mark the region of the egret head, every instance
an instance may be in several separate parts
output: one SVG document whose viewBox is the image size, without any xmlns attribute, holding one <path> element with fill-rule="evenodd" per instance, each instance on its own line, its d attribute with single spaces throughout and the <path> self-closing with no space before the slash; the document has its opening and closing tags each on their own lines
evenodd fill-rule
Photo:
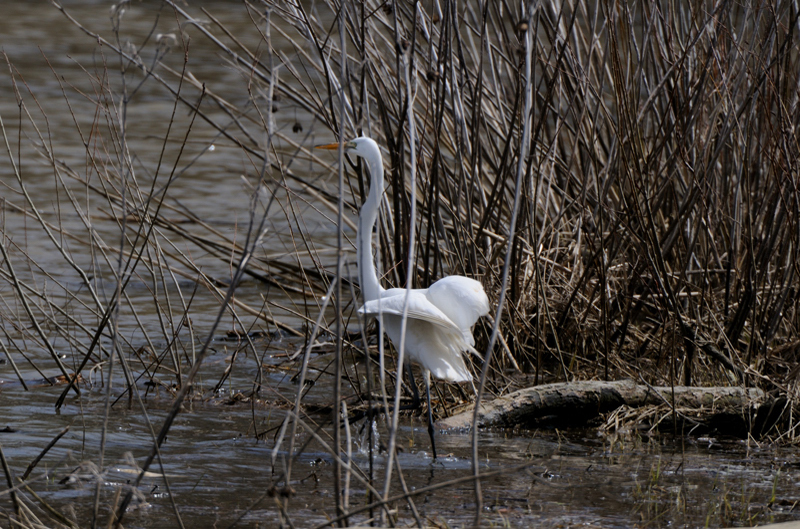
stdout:
<svg viewBox="0 0 800 529">
<path fill-rule="evenodd" d="M 369 158 L 377 153 L 380 157 L 380 149 L 377 143 L 373 139 L 361 136 L 346 143 L 345 146 L 346 151 L 351 152 L 363 158 Z"/>
<path fill-rule="evenodd" d="M 354 154 L 369 161 L 375 160 L 380 164 L 381 158 L 380 149 L 378 145 L 373 139 L 363 136 L 345 142 L 344 145 L 345 152 Z M 315 146 L 319 149 L 336 150 L 340 146 L 337 142 L 332 144 Z"/>
<path fill-rule="evenodd" d="M 377 143 L 370 138 L 364 136 L 344 142 L 343 146 L 345 153 L 350 153 L 362 158 L 368 167 L 371 178 L 371 182 L 370 186 L 371 190 L 370 194 L 375 202 L 375 211 L 369 214 L 377 213 L 377 202 L 384 188 L 383 181 L 384 172 L 382 158 L 380 149 Z M 337 150 L 340 146 L 338 143 L 317 146 L 316 148 L 331 150 Z"/>
</svg>

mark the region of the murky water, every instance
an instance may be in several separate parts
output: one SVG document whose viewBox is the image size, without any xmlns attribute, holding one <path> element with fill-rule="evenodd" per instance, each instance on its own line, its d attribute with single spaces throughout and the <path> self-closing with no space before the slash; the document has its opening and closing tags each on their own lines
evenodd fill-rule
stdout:
<svg viewBox="0 0 800 529">
<path fill-rule="evenodd" d="M 690 527 L 740 525 L 800 519 L 800 462 L 797 451 L 737 441 L 659 437 L 598 437 L 591 432 L 540 431 L 531 433 L 481 432 L 481 468 L 490 475 L 482 481 L 484 526 Z M 13 473 L 18 477 L 63 428 L 70 428 L 32 472 L 30 487 L 40 498 L 83 526 L 89 526 L 98 473 L 102 482 L 100 518 L 104 526 L 117 491 L 134 477 L 133 465 L 142 464 L 170 407 L 176 377 L 185 376 L 219 312 L 221 296 L 188 272 L 182 278 L 140 274 L 131 280 L 118 322 L 123 352 L 137 377 L 138 397 L 129 399 L 118 362 L 110 391 L 114 405 L 104 420 L 108 359 L 85 374 L 81 398 L 70 396 L 58 413 L 53 405 L 64 387 L 48 385 L 42 378 L 59 374 L 45 347 L 11 324 L 23 311 L 6 279 L 2 287 L 5 340 L 29 354 L 29 363 L 12 346 L 10 353 L 29 388 L 25 391 L 7 360 L 0 369 L 0 445 Z M 280 499 L 269 492 L 286 486 L 279 478 L 289 454 L 281 450 L 273 467 L 272 450 L 280 423 L 296 391 L 296 365 L 286 358 L 304 347 L 303 340 L 242 312 L 239 321 L 227 314 L 216 333 L 196 384 L 202 391 L 184 404 L 151 471 L 165 474 L 170 488 L 155 474 L 143 480 L 138 501 L 125 520 L 126 527 L 175 527 L 175 509 L 187 527 L 273 527 L 281 521 Z M 90 167 L 78 130 L 86 133 L 99 123 L 96 102 L 77 93 L 103 93 L 94 80 L 108 63 L 110 85 L 120 90 L 117 59 L 43 2 L 4 4 L 0 32 L 20 92 L 32 91 L 24 97 L 29 109 L 42 108 L 34 121 L 47 125 L 54 156 L 80 173 L 103 172 Z M 229 241 L 245 237 L 251 194 L 261 163 L 219 138 L 218 132 L 197 120 L 170 187 L 167 216 L 206 237 L 211 231 L 186 220 L 187 210 Z M 258 256 L 275 262 L 330 267 L 335 263 L 335 217 L 295 183 L 286 181 L 268 218 L 269 229 Z M 163 142 L 175 99 L 152 81 L 144 84 L 127 109 L 128 141 L 143 188 L 156 178 L 160 187 L 170 171 L 157 164 L 165 143 L 165 167 L 170 167 L 193 116 L 180 106 L 173 121 L 179 138 Z M 74 211 L 57 205 L 67 201 L 42 153 L 16 102 L 11 74 L 0 75 L 0 113 L 29 194 L 51 224 L 84 235 L 86 226 Z M 470 476 L 470 436 L 459 432 L 441 432 L 438 442 L 441 460 L 431 461 L 425 427 L 418 419 L 404 417 L 399 435 L 399 463 L 410 491 Z M 294 526 L 312 527 L 335 516 L 332 457 L 319 442 L 311 440 L 294 464 L 286 512 Z M 69 290 L 81 291 L 79 275 L 61 260 L 31 218 L 4 204 L 2 223 L 4 235 L 55 278 L 45 278 L 36 270 L 19 269 L 21 277 L 42 282 L 58 280 Z M 317 302 L 287 288 L 246 279 L 235 292 L 238 302 L 268 312 L 290 329 L 301 330 L 318 314 Z M 473 484 L 462 482 L 414 496 L 413 504 L 426 524 L 455 527 L 471 524 L 476 508 Z M 248 102 L 247 82 L 192 30 L 191 70 L 215 94 L 240 106 Z M 175 15 L 165 9 L 154 28 L 155 5 L 131 3 L 123 20 L 124 39 L 175 31 Z M 204 6 L 247 45 L 257 46 L 260 38 L 241 3 L 205 1 Z M 170 250 L 177 262 L 182 251 L 208 275 L 223 282 L 231 277 L 236 260 L 187 243 Z M 275 113 L 276 127 L 299 143 L 314 144 L 313 122 L 304 110 L 287 105 Z M 93 31 L 113 39 L 107 2 L 66 2 L 69 12 Z M 329 404 L 331 389 L 319 374 L 330 364 L 329 345 L 312 358 L 308 404 Z M 332 190 L 331 172 L 296 155 L 285 138 L 274 145 L 283 162 L 318 178 L 319 187 Z M 98 314 L 64 294 L 64 315 L 50 320 L 97 325 Z M 362 469 L 369 468 L 363 421 L 352 425 L 351 458 Z M 84 346 L 57 335 L 52 344 L 72 370 L 80 363 Z M 12 171 L 4 161 L 0 174 L 8 202 L 22 203 Z M 351 477 L 350 510 L 366 504 L 366 486 Z M 98 269 L 97 287 L 107 301 L 116 285 L 113 275 Z M 112 240 L 117 224 L 99 222 L 112 204 L 97 208 L 95 228 Z M 87 269 L 99 258 L 72 241 L 74 259 Z M 243 348 L 227 331 L 256 331 L 254 348 Z M 376 441 L 373 473 L 379 484 L 385 472 L 385 457 Z M 164 368 L 154 377 L 140 375 L 152 366 L 154 353 L 181 375 Z M 413 523 L 412 508 L 404 501 L 394 503 L 400 523 Z M 108 429 L 102 471 L 91 467 L 98 464 L 103 425 Z M 172 52 L 163 59 L 171 68 L 181 69 L 182 55 Z M 9 496 L 0 492 L 0 511 L 13 512 Z M 40 510 L 42 503 L 24 490 L 28 502 Z M 297 448 L 309 440 L 306 432 L 297 435 Z M 177 324 L 184 312 L 190 315 L 191 324 Z M 368 513 L 360 513 L 348 521 L 362 523 Z M 110 146 L 98 144 L 92 148 L 101 155 Z M 84 185 L 72 184 L 73 189 L 88 194 Z M 324 425 L 327 415 L 310 415 Z M 198 97 L 198 90 L 187 89 L 187 97 Z M 219 120 L 224 111 L 208 109 Z"/>
<path fill-rule="evenodd" d="M 796 519 L 800 490 L 796 451 L 749 447 L 740 441 L 600 438 L 586 432 L 561 433 L 548 431 L 519 436 L 501 432 L 481 434 L 481 467 L 486 473 L 529 463 L 530 467 L 493 475 L 483 481 L 486 526 L 587 526 L 608 527 L 655 526 L 715 527 Z M 172 495 L 186 527 L 227 526 L 237 520 L 243 527 L 270 527 L 279 522 L 279 509 L 267 492 L 276 485 L 270 461 L 272 441 L 255 441 L 252 418 L 263 432 L 272 423 L 269 405 L 192 403 L 177 419 L 162 450 L 163 470 L 168 477 Z M 38 467 L 33 487 L 44 500 L 86 521 L 95 489 L 90 471 L 84 469 L 73 483 L 60 483 L 84 461 L 96 459 L 100 418 L 100 399 L 90 397 L 82 409 L 71 405 L 56 415 L 51 406 L 58 390 L 38 388 L 30 393 L 3 391 L 4 423 L 17 430 L 0 434 L 5 456 L 19 474 L 59 430 L 68 425 L 72 428 Z M 411 490 L 471 475 L 468 435 L 451 432 L 439 436 L 439 450 L 447 455 L 434 464 L 426 451 L 427 437 L 423 423 L 406 419 L 400 435 L 402 450 L 398 460 Z M 294 524 L 309 527 L 334 516 L 331 457 L 313 443 L 295 463 L 289 512 Z M 110 504 L 115 487 L 131 479 L 126 453 L 139 460 L 150 440 L 142 414 L 116 405 L 109 418 L 104 500 Z M 454 526 L 469 525 L 475 510 L 474 489 L 468 481 L 417 497 L 413 500 L 421 516 L 430 523 Z M 175 527 L 173 511 L 163 480 L 151 476 L 141 484 L 142 501 L 126 520 L 129 527 Z M 168 403 L 164 398 L 149 398 L 147 408 L 150 421 L 159 425 Z M 365 504 L 365 488 L 353 478 L 351 508 Z M 354 460 L 366 469 L 367 455 L 354 443 Z M 409 507 L 401 501 L 398 516 L 407 522 L 413 520 Z M 375 460 L 375 476 L 383 475 L 383 455 Z"/>
</svg>

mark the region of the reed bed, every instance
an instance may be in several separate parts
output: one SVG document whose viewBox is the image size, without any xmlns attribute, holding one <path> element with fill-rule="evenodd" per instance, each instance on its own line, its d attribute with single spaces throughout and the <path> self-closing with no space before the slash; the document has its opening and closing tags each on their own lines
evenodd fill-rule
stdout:
<svg viewBox="0 0 800 529">
<path fill-rule="evenodd" d="M 355 159 L 338 161 L 312 145 L 368 134 L 383 145 L 388 184 L 379 230 L 378 256 L 385 286 L 424 288 L 442 275 L 461 274 L 481 280 L 493 304 L 492 318 L 478 323 L 473 366 L 482 399 L 527 384 L 555 381 L 632 378 L 654 385 L 752 385 L 783 395 L 787 417 L 768 434 L 773 441 L 796 442 L 800 338 L 798 247 L 798 104 L 800 100 L 799 12 L 792 2 L 741 4 L 726 1 L 658 6 L 647 2 L 409 2 L 243 2 L 235 7 L 252 22 L 248 34 L 235 33 L 212 12 L 165 1 L 153 12 L 149 31 L 127 34 L 125 21 L 137 7 L 124 1 L 113 9 L 111 28 L 89 28 L 62 6 L 65 19 L 100 44 L 103 60 L 87 68 L 83 82 L 58 80 L 76 135 L 72 157 L 59 156 L 46 111 L 8 57 L 6 62 L 20 114 L 2 117 L 7 164 L 0 230 L 2 349 L 24 389 L 31 368 L 49 379 L 55 371 L 66 381 L 57 407 L 87 387 L 106 393 L 106 412 L 120 397 L 147 414 L 144 398 L 156 387 L 173 399 L 168 420 L 156 427 L 143 472 L 157 459 L 159 447 L 184 402 L 220 394 L 239 354 L 262 358 L 273 340 L 294 336 L 296 347 L 282 364 L 300 385 L 283 403 L 287 420 L 260 436 L 271 440 L 277 502 L 287 523 L 291 518 L 291 463 L 311 442 L 324 447 L 335 460 L 337 523 L 373 517 L 395 522 L 388 505 L 402 498 L 417 513 L 398 467 L 381 478 L 342 455 L 341 420 L 370 414 L 392 387 L 377 387 L 376 333 L 358 322 L 354 309 L 360 305 L 352 244 L 353 220 L 368 190 L 369 177 Z M 215 227 L 172 193 L 216 147 L 235 154 L 249 204 L 241 203 L 242 221 L 233 233 Z M 333 360 L 319 372 L 335 388 L 328 423 L 303 405 L 310 357 L 320 346 Z M 239 98 L 228 97 L 192 58 L 196 46 L 212 49 L 238 83 Z M 143 91 L 166 100 L 163 129 L 144 134 L 132 118 Z M 25 176 L 30 156 L 44 162 L 51 174 L 58 201 L 42 205 Z M 198 384 L 212 340 L 225 333 L 234 340 L 229 367 Z M 470 398 L 461 388 L 441 384 L 436 389 L 441 408 Z M 368 510 L 348 509 L 349 481 L 369 492 Z M 338 226 L 322 241 L 308 224 L 312 216 Z M 193 307 L 201 293 L 220 307 L 214 317 Z M 260 367 L 243 399 L 256 399 L 265 383 Z M 115 506 L 118 524 L 139 480 Z M 481 514 L 480 480 L 476 477 L 476 518 Z M 343 188 L 329 179 L 342 167 Z M 242 291 L 243 280 L 264 289 Z M 18 502 L 16 519 L 27 519 Z M 159 154 L 138 160 L 146 149 Z M 389 361 L 387 383 L 395 383 Z"/>
</svg>

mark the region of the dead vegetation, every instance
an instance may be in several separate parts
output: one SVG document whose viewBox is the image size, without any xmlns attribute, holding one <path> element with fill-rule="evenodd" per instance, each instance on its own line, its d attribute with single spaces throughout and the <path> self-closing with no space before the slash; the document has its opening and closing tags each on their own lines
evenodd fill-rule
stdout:
<svg viewBox="0 0 800 529">
<path fill-rule="evenodd" d="M 359 327 L 353 308 L 359 304 L 351 244 L 335 237 L 352 231 L 354 212 L 367 193 L 368 177 L 354 159 L 342 161 L 347 182 L 341 191 L 329 180 L 337 161 L 313 151 L 312 144 L 366 134 L 383 144 L 389 186 L 379 233 L 379 260 L 385 286 L 405 286 L 411 253 L 414 288 L 450 273 L 480 278 L 497 311 L 475 331 L 484 359 L 472 359 L 481 389 L 500 396 L 513 386 L 519 369 L 533 382 L 632 378 L 663 386 L 738 386 L 766 391 L 785 402 L 784 419 L 763 435 L 796 442 L 800 308 L 798 257 L 798 136 L 800 92 L 799 13 L 792 2 L 744 4 L 730 2 L 661 6 L 643 2 L 617 3 L 514 3 L 392 0 L 383 2 L 246 2 L 237 7 L 251 22 L 247 32 L 235 33 L 214 13 L 165 0 L 134 31 L 125 29 L 130 16 L 144 16 L 137 3 L 121 2 L 113 8 L 111 28 L 90 28 L 63 7 L 64 20 L 98 43 L 99 59 L 77 80 L 54 73 L 74 135 L 69 156 L 49 125 L 50 119 L 11 57 L 4 57 L 18 115 L 2 115 L 5 153 L 0 246 L 2 350 L 24 390 L 32 371 L 67 380 L 57 406 L 84 387 L 102 388 L 111 404 L 112 377 L 120 377 L 128 406 L 141 406 L 152 387 L 173 397 L 171 415 L 160 427 L 143 471 L 151 464 L 183 401 L 219 393 L 236 368 L 237 354 L 261 359 L 243 402 L 260 395 L 267 371 L 290 368 L 299 388 L 292 412 L 274 436 L 276 447 L 296 455 L 294 431 L 312 432 L 301 404 L 310 352 L 322 346 L 337 360 L 315 369 L 313 378 L 347 379 L 352 406 L 380 400 L 376 362 L 362 362 L 365 334 L 344 334 L 344 325 Z M 234 154 L 223 159 L 250 197 L 234 229 L 222 229 L 175 195 L 215 148 Z M 135 117 L 144 93 L 159 95 L 165 124 L 161 130 L 137 131 Z M 230 337 L 228 366 L 196 382 L 213 340 L 221 334 Z M 228 67 L 225 81 L 203 78 L 202 64 L 194 62 L 195 48 L 209 50 Z M 28 178 L 30 157 L 46 164 L 54 198 L 42 199 Z M 264 361 L 271 344 L 291 334 L 303 341 L 288 348 L 279 368 Z M 376 515 L 385 517 L 391 471 L 382 490 L 367 485 Z M 438 386 L 440 404 L 464 399 L 463 390 Z M 314 226 L 338 223 L 337 232 L 317 236 Z M 334 439 L 314 439 L 338 455 Z M 121 519 L 132 493 L 115 508 Z M 338 417 L 344 396 L 329 403 Z M 291 460 L 277 481 L 289 481 Z M 336 456 L 338 470 L 353 471 Z"/>
</svg>

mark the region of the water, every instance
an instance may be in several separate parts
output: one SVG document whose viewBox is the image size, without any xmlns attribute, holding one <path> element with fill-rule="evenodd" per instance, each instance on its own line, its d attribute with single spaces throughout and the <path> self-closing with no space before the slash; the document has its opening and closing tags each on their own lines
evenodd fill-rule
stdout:
<svg viewBox="0 0 800 529">
<path fill-rule="evenodd" d="M 490 472 L 529 463 L 531 467 L 493 476 L 483 481 L 484 524 L 520 526 L 575 526 L 630 527 L 636 524 L 657 526 L 723 526 L 795 519 L 799 499 L 796 452 L 784 449 L 747 447 L 745 442 L 662 438 L 642 439 L 597 437 L 590 432 L 563 433 L 543 431 L 524 435 L 486 432 L 481 435 L 481 469 Z M 253 439 L 253 419 L 263 432 L 276 411 L 264 402 L 229 404 L 224 399 L 191 403 L 177 419 L 161 451 L 173 498 L 186 526 L 228 525 L 242 516 L 241 526 L 273 526 L 280 517 L 273 498 L 264 496 L 272 487 L 281 486 L 270 466 L 271 434 L 265 442 Z M 98 424 L 101 420 L 98 403 L 91 402 L 83 409 L 68 405 L 59 415 L 52 412 L 53 389 L 41 388 L 27 394 L 5 391 L 3 397 L 5 423 L 19 430 L 0 435 L 4 452 L 15 471 L 20 473 L 58 431 L 68 424 L 72 429 L 45 458 L 35 473 L 40 479 L 32 485 L 47 503 L 74 510 L 79 521 L 88 516 L 94 487 L 90 478 L 70 484 L 59 483 L 82 462 L 96 457 Z M 411 490 L 471 475 L 468 438 L 466 434 L 450 432 L 439 435 L 439 451 L 446 455 L 434 464 L 427 452 L 427 436 L 423 423 L 406 419 L 398 438 L 403 449 L 398 458 Z M 327 452 L 312 444 L 295 463 L 289 512 L 293 523 L 308 527 L 334 516 L 332 462 Z M 139 461 L 150 439 L 141 413 L 117 405 L 110 414 L 105 499 L 129 479 L 127 452 Z M 454 526 L 469 525 L 475 509 L 474 490 L 467 481 L 438 492 L 430 492 L 414 499 L 422 519 Z M 142 481 L 143 504 L 130 514 L 126 525 L 133 527 L 174 527 L 174 514 L 162 480 L 152 477 Z M 150 398 L 147 407 L 150 420 L 157 425 L 165 414 L 166 398 Z M 353 478 L 351 508 L 364 505 L 365 488 Z M 367 454 L 353 446 L 354 459 L 366 469 Z M 400 501 L 399 514 L 405 521 L 411 520 L 409 508 Z M 376 476 L 382 476 L 384 456 L 376 457 Z"/>
<path fill-rule="evenodd" d="M 64 386 L 50 386 L 43 377 L 61 374 L 47 349 L 28 325 L 20 299 L 7 277 L 1 285 L 4 341 L 30 391 L 25 391 L 8 361 L 0 365 L 0 445 L 13 473 L 18 477 L 60 431 L 70 428 L 32 471 L 30 487 L 44 501 L 85 527 L 90 524 L 96 480 L 102 480 L 100 519 L 105 524 L 118 490 L 124 490 L 146 457 L 172 403 L 176 381 L 187 374 L 218 315 L 224 290 L 199 279 L 198 269 L 223 285 L 232 275 L 237 256 L 191 241 L 190 235 L 218 243 L 245 240 L 252 192 L 260 174 L 260 161 L 236 148 L 198 118 L 177 164 L 180 146 L 194 115 L 179 105 L 166 141 L 175 98 L 150 79 L 127 105 L 127 140 L 140 190 L 160 189 L 173 173 L 163 215 L 172 222 L 157 234 L 172 275 L 145 261 L 131 280 L 119 317 L 119 348 L 135 379 L 138 396 L 130 400 L 117 356 L 110 391 L 114 404 L 104 420 L 111 340 L 100 340 L 105 352 L 94 370 L 84 371 L 81 397 L 70 395 L 59 411 L 53 406 Z M 591 431 L 485 432 L 480 432 L 480 455 L 484 526 L 711 526 L 746 525 L 800 518 L 797 450 L 732 440 L 637 436 L 599 437 Z M 305 295 L 296 280 L 269 284 L 247 277 L 236 291 L 236 301 L 255 311 L 225 312 L 195 385 L 161 448 L 161 459 L 138 487 L 139 497 L 125 519 L 126 527 L 174 527 L 176 509 L 187 527 L 216 526 L 272 527 L 281 521 L 281 475 L 288 455 L 283 444 L 273 467 L 271 456 L 279 426 L 295 395 L 297 365 L 286 358 L 305 347 L 301 336 L 319 313 L 319 300 Z M 100 48 L 47 2 L 5 4 L 0 30 L 17 85 L 67 183 L 62 185 L 43 152 L 35 129 L 20 112 L 7 68 L 0 77 L 0 114 L 27 190 L 46 221 L 74 237 L 54 235 L 81 268 L 88 271 L 103 306 L 114 293 L 116 253 L 87 242 L 91 233 L 64 191 L 68 188 L 91 213 L 92 229 L 113 248 L 119 242 L 119 227 L 108 212 L 119 205 L 99 199 L 88 187 L 119 182 L 103 175 L 120 169 L 111 136 L 120 117 L 101 113 L 120 108 L 118 99 L 103 106 L 103 62 L 109 65 L 107 84 L 120 91 L 119 62 L 107 48 Z M 39 308 L 46 336 L 69 371 L 76 369 L 100 316 L 81 279 L 33 219 L 8 162 L 0 166 L 3 191 L 2 229 L 20 280 L 53 300 L 52 308 Z M 335 215 L 301 184 L 271 171 L 269 182 L 281 182 L 256 257 L 279 279 L 334 267 Z M 470 435 L 459 432 L 439 432 L 440 461 L 431 461 L 426 428 L 418 418 L 403 417 L 398 437 L 399 463 L 411 492 L 471 475 Z M 323 444 L 311 439 L 294 464 L 286 512 L 295 526 L 313 527 L 335 516 L 332 456 Z M 312 116 L 305 109 L 284 100 L 275 115 L 277 157 L 324 192 L 336 194 L 331 170 L 297 153 L 294 144 L 317 144 Z M 248 104 L 247 82 L 191 27 L 190 71 L 215 95 L 240 107 Z M 424 522 L 454 527 L 470 525 L 476 509 L 474 486 L 467 480 L 413 497 L 415 506 Z M 148 33 L 175 33 L 175 16 L 165 9 L 155 25 L 156 5 L 132 2 L 123 18 L 122 41 L 140 42 Z M 257 47 L 260 38 L 241 3 L 204 2 L 206 8 L 248 46 Z M 331 349 L 330 339 L 314 352 L 306 405 L 329 405 Z M 113 41 L 108 3 L 68 2 L 67 10 L 90 29 Z M 351 452 L 360 469 L 370 468 L 360 422 L 353 424 Z M 366 503 L 366 486 L 351 477 L 350 509 Z M 379 485 L 385 472 L 385 456 L 375 444 L 374 476 Z M 400 523 L 414 522 L 408 502 L 394 503 Z M 182 55 L 172 50 L 163 60 L 173 69 L 182 68 Z M 256 316 L 265 311 L 287 326 L 283 332 Z M 229 120 L 219 106 L 203 106 L 211 119 Z M 252 346 L 226 334 L 256 331 Z M 25 501 L 45 520 L 40 501 L 23 491 Z M 13 512 L 8 494 L 0 495 L 0 513 Z M 98 466 L 103 427 L 107 431 L 102 470 Z M 310 412 L 311 419 L 325 425 L 330 414 Z M 132 72 L 127 79 L 131 91 L 144 76 Z M 276 39 L 275 47 L 291 57 L 296 52 Z M 296 448 L 310 439 L 305 429 L 296 437 Z M 197 88 L 186 87 L 187 99 L 200 97 Z M 385 441 L 386 430 L 382 422 L 375 432 Z M 264 133 L 250 120 L 248 130 Z M 348 521 L 364 522 L 363 512 Z"/>
</svg>

